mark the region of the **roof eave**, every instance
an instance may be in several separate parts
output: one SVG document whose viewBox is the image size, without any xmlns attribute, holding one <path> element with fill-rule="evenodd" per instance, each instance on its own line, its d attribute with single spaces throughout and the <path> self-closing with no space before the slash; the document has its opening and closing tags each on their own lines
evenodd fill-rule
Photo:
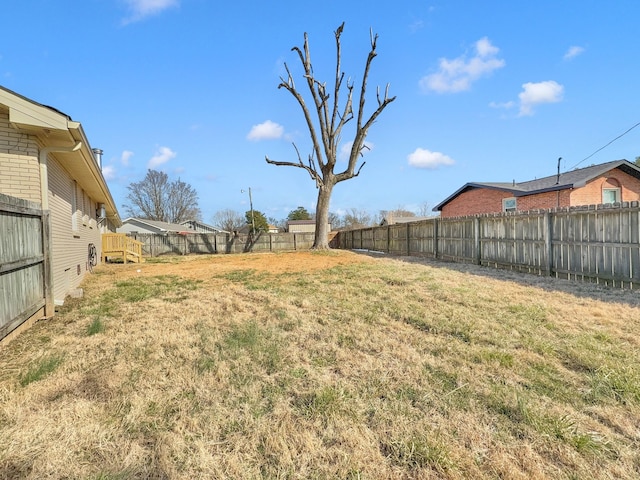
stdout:
<svg viewBox="0 0 640 480">
<path fill-rule="evenodd" d="M 72 120 L 69 116 L 55 109 L 33 101 L 4 87 L 0 87 L 0 103 L 6 106 L 9 110 L 9 122 L 18 130 L 37 137 L 44 147 L 68 147 L 78 142 L 82 143 L 81 149 L 73 152 L 53 152 L 52 155 L 60 160 L 64 160 L 64 166 L 84 190 L 98 203 L 104 203 L 108 218 L 118 227 L 122 224 L 117 208 L 88 141 L 81 124 Z"/>
<path fill-rule="evenodd" d="M 444 206 L 458 196 L 468 190 L 475 188 L 481 188 L 485 189 L 505 191 L 514 194 L 514 196 L 520 196 L 517 194 L 523 192 L 518 189 L 511 189 L 506 187 L 502 187 L 495 185 L 484 184 L 477 182 L 471 182 L 464 185 L 451 195 L 434 207 L 433 207 L 432 211 L 441 211 Z"/>
</svg>

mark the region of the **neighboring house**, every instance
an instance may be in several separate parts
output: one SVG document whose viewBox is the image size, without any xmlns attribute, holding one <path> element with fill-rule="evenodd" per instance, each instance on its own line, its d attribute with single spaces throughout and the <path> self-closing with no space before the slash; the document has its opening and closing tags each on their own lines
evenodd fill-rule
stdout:
<svg viewBox="0 0 640 480">
<path fill-rule="evenodd" d="M 539 179 L 518 183 L 467 183 L 435 207 L 433 211 L 440 211 L 442 217 L 452 217 L 514 211 L 523 211 L 585 205 L 636 201 L 640 200 L 640 167 L 626 160 L 617 160 Z"/>
<path fill-rule="evenodd" d="M 391 225 L 403 223 L 417 222 L 421 221 L 426 220 L 433 217 L 419 216 L 396 216 L 392 214 L 389 214 L 381 220 L 380 226 Z"/>
<path fill-rule="evenodd" d="M 129 217 L 123 221 L 121 226 L 117 230 L 118 233 L 156 234 L 179 233 L 196 233 L 183 224 L 176 224 L 151 220 Z"/>
<path fill-rule="evenodd" d="M 77 288 L 87 271 L 91 268 L 88 252 L 93 244 L 100 262 L 101 233 L 112 232 L 121 224 L 117 208 L 101 171 L 101 151 L 92 149 L 81 124 L 73 120 L 67 115 L 51 107 L 45 106 L 0 86 L 0 193 L 37 203 L 45 211 L 50 211 L 50 231 L 51 273 L 53 300 L 58 305 L 63 303 L 67 295 Z"/>
<path fill-rule="evenodd" d="M 249 235 L 251 231 L 252 226 L 250 224 L 246 224 L 238 228 L 233 232 L 229 232 L 235 234 Z M 278 228 L 272 225 L 268 225 L 268 229 L 266 233 L 278 233 Z"/>
<path fill-rule="evenodd" d="M 230 233 L 211 225 L 206 224 L 197 220 L 188 220 L 180 223 L 191 231 L 197 233 Z"/>
<path fill-rule="evenodd" d="M 287 231 L 291 233 L 315 233 L 316 225 L 315 220 L 292 220 L 287 222 Z M 331 226 L 332 225 L 328 224 L 328 231 L 331 231 Z"/>
</svg>

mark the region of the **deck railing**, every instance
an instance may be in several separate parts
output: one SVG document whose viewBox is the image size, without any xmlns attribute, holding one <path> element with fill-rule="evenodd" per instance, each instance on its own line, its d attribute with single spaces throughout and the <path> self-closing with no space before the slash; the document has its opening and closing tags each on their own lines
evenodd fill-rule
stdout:
<svg viewBox="0 0 640 480">
<path fill-rule="evenodd" d="M 102 249 L 101 256 L 102 262 L 106 262 L 107 258 L 122 258 L 124 263 L 130 262 L 141 263 L 144 261 L 142 255 L 142 247 L 143 243 L 135 240 L 129 237 L 125 234 L 110 233 L 108 234 L 102 234 Z"/>
</svg>

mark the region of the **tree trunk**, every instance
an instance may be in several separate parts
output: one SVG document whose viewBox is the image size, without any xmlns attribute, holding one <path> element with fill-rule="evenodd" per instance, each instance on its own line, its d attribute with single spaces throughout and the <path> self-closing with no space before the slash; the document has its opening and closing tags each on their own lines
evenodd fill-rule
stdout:
<svg viewBox="0 0 640 480">
<path fill-rule="evenodd" d="M 319 187 L 316 210 L 316 225 L 314 243 L 312 249 L 324 250 L 329 248 L 328 236 L 329 234 L 328 219 L 330 199 L 332 194 L 333 184 L 323 185 Z"/>
</svg>

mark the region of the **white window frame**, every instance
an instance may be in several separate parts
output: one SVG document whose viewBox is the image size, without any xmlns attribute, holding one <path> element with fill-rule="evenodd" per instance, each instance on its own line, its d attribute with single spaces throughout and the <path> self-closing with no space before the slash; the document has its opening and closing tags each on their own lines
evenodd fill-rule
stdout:
<svg viewBox="0 0 640 480">
<path fill-rule="evenodd" d="M 603 204 L 610 203 L 617 203 L 621 202 L 621 188 L 619 187 L 614 187 L 610 188 L 603 188 L 602 191 L 602 202 Z M 610 193 L 613 192 L 615 198 L 613 202 L 609 201 L 605 198 L 606 194 Z"/>
<path fill-rule="evenodd" d="M 513 212 L 517 211 L 517 201 L 516 197 L 510 197 L 508 198 L 503 198 L 502 201 L 502 211 L 505 212 Z"/>
</svg>

